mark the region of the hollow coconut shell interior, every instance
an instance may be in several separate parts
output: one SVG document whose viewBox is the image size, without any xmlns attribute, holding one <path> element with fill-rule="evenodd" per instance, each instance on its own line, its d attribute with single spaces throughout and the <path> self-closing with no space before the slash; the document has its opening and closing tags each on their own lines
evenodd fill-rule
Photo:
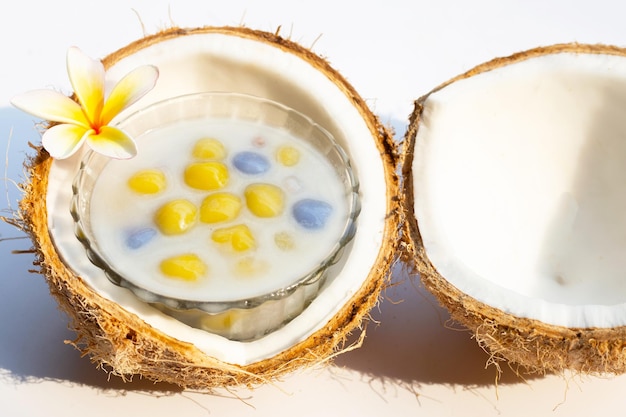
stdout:
<svg viewBox="0 0 626 417">
<path fill-rule="evenodd" d="M 400 163 L 407 263 L 415 268 L 424 284 L 450 312 L 452 319 L 470 328 L 478 344 L 490 352 L 493 363 L 507 359 L 517 370 L 544 373 L 569 369 L 586 373 L 623 373 L 626 369 L 626 287 L 624 283 L 626 227 L 624 223 L 626 162 L 626 49 L 600 45 L 563 44 L 539 48 L 487 62 L 443 84 L 417 100 L 411 118 Z"/>
<path fill-rule="evenodd" d="M 354 329 L 363 331 L 368 311 L 377 303 L 380 292 L 388 281 L 398 242 L 398 222 L 396 200 L 398 181 L 395 170 L 396 154 L 392 135 L 379 121 L 350 84 L 322 58 L 303 47 L 276 34 L 235 27 L 207 27 L 194 29 L 173 28 L 139 40 L 105 57 L 103 61 L 110 77 L 115 81 L 138 65 L 155 64 L 161 72 L 156 88 L 119 117 L 166 98 L 203 91 L 226 91 L 252 94 L 280 102 L 310 117 L 328 130 L 345 149 L 359 178 L 362 209 L 349 254 L 337 276 L 327 282 L 320 294 L 302 314 L 282 328 L 255 342 L 236 342 L 186 326 L 139 301 L 125 290 L 110 284 L 98 269 L 87 261 L 82 247 L 77 246 L 68 205 L 71 192 L 71 181 L 77 170 L 80 155 L 62 161 L 54 160 L 42 148 L 26 163 L 31 177 L 24 185 L 24 195 L 15 222 L 32 237 L 37 256 L 36 261 L 61 309 L 67 313 L 77 336 L 73 344 L 96 364 L 124 378 L 137 374 L 154 381 L 163 381 L 190 388 L 200 389 L 236 385 L 254 385 L 269 382 L 294 369 L 323 363 L 347 348 L 346 337 Z"/>
</svg>

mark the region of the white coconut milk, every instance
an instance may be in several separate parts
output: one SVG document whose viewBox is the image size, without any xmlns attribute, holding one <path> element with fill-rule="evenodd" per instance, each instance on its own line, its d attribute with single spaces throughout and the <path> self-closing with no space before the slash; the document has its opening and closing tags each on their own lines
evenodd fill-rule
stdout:
<svg viewBox="0 0 626 417">
<path fill-rule="evenodd" d="M 310 144 L 279 129 L 260 124 L 229 119 L 202 119 L 181 122 L 148 132 L 137 139 L 139 148 L 138 156 L 129 160 L 111 160 L 100 174 L 92 195 L 90 215 L 93 232 L 100 250 L 119 273 L 143 288 L 167 296 L 191 300 L 226 301 L 258 296 L 286 287 L 315 268 L 327 256 L 342 234 L 348 213 L 344 185 L 330 162 Z M 186 200 L 196 207 L 199 215 L 203 200 L 210 194 L 226 192 L 239 197 L 243 205 L 234 219 L 207 224 L 196 218 L 189 230 L 169 236 L 160 230 L 154 215 L 163 205 L 174 200 Z M 223 145 L 226 155 L 212 159 L 226 165 L 228 177 L 225 186 L 212 190 L 194 189 L 185 183 L 184 174 L 186 167 L 199 160 L 192 155 L 194 147 L 202 138 L 212 138 Z M 245 191 L 252 184 L 270 185 L 281 190 L 280 213 L 261 218 L 246 204 Z M 163 260 L 192 254 L 206 267 L 195 279 L 180 279 L 163 273 Z M 166 185 L 162 191 L 152 194 L 138 192 L 129 186 L 128 179 L 142 170 L 155 170 L 164 173 Z M 217 241 L 213 238 L 216 231 L 244 225 L 250 233 L 254 244 L 238 248 L 232 239 Z M 303 201 L 319 203 L 295 215 L 294 208 Z M 234 165 L 238 157 L 244 160 L 244 172 Z M 276 156 L 286 147 L 289 151 L 286 156 Z M 321 223 L 310 224 L 311 211 L 314 222 L 321 217 Z"/>
</svg>

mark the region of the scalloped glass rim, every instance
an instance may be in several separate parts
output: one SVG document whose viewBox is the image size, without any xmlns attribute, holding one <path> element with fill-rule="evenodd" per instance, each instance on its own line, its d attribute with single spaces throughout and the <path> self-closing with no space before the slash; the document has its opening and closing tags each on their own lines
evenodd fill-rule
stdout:
<svg viewBox="0 0 626 417">
<path fill-rule="evenodd" d="M 177 121 L 183 116 L 187 119 L 206 117 L 209 109 L 212 117 L 236 118 L 248 121 L 262 121 L 270 126 L 286 129 L 298 137 L 309 134 L 316 142 L 312 144 L 317 147 L 325 143 L 325 154 L 335 159 L 342 166 L 349 212 L 341 237 L 320 263 L 313 269 L 289 285 L 259 296 L 225 301 L 189 300 L 169 296 L 146 290 L 118 272 L 92 242 L 88 220 L 81 214 L 89 211 L 89 196 L 84 195 L 90 181 L 96 181 L 98 171 L 107 164 L 108 158 L 89 150 L 82 160 L 79 170 L 72 184 L 71 214 L 75 224 L 75 235 L 85 248 L 87 256 L 94 265 L 103 270 L 108 279 L 114 284 L 128 289 L 145 302 L 158 304 L 177 311 L 197 310 L 211 314 L 215 314 L 235 309 L 254 309 L 269 301 L 282 300 L 292 295 L 300 288 L 310 286 L 314 291 L 306 291 L 305 305 L 314 297 L 326 278 L 326 271 L 339 261 L 356 232 L 356 222 L 360 211 L 359 184 L 346 153 L 328 131 L 306 116 L 280 103 L 270 100 L 245 94 L 224 92 L 206 92 L 184 95 L 166 99 L 139 110 L 116 124 L 132 136 L 137 136 L 150 129 L 154 129 Z M 264 114 L 258 110 L 262 106 L 273 110 L 272 114 Z M 154 113 L 160 114 L 158 118 L 150 117 Z M 190 103 L 203 104 L 189 107 Z M 163 112 L 163 107 L 171 111 Z M 196 109 L 190 114 L 189 109 Z"/>
</svg>

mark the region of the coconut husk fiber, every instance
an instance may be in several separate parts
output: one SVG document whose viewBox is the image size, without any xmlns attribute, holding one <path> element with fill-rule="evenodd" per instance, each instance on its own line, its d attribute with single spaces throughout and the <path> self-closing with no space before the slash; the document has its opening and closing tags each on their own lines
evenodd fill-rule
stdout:
<svg viewBox="0 0 626 417">
<path fill-rule="evenodd" d="M 428 258 L 420 232 L 420 222 L 413 214 L 414 196 L 412 170 L 415 143 L 424 107 L 430 95 L 458 81 L 506 66 L 544 55 L 561 53 L 598 54 L 626 56 L 626 49 L 604 45 L 560 44 L 530 50 L 502 58 L 498 58 L 476 67 L 442 84 L 415 101 L 414 110 L 410 117 L 410 125 L 405 137 L 404 152 L 399 163 L 403 180 L 401 194 L 404 218 L 401 222 L 405 228 L 404 257 L 421 279 L 426 288 L 433 293 L 442 305 L 449 310 L 452 319 L 468 328 L 480 346 L 490 353 L 489 363 L 508 362 L 510 366 L 522 373 L 558 373 L 568 370 L 584 373 L 605 374 L 620 374 L 626 372 L 626 327 L 604 328 L 571 328 L 553 325 L 532 319 L 517 317 L 483 303 L 462 292 L 442 276 Z"/>
<path fill-rule="evenodd" d="M 396 152 L 391 133 L 371 112 L 364 101 L 347 81 L 323 59 L 309 50 L 275 33 L 268 33 L 240 27 L 205 27 L 194 29 L 171 28 L 136 41 L 104 58 L 105 68 L 146 47 L 165 40 L 202 33 L 216 33 L 256 40 L 295 55 L 305 60 L 332 80 L 358 110 L 367 124 L 385 165 L 385 175 L 388 189 L 384 244 L 372 269 L 352 298 L 331 320 L 306 339 L 270 358 L 244 366 L 225 363 L 207 355 L 191 344 L 174 338 L 151 326 L 116 303 L 98 294 L 68 267 L 57 251 L 48 226 L 48 209 L 46 202 L 49 172 L 53 161 L 44 149 L 36 148 L 35 153 L 26 163 L 28 181 L 22 185 L 24 195 L 13 221 L 32 238 L 36 264 L 48 285 L 61 310 L 68 314 L 71 329 L 76 332 L 76 338 L 71 343 L 95 364 L 127 380 L 136 374 L 153 381 L 165 381 L 185 388 L 202 389 L 239 385 L 252 386 L 274 381 L 281 376 L 300 368 L 323 364 L 344 350 L 352 348 L 346 342 L 348 335 L 355 330 L 364 334 L 369 310 L 378 302 L 380 293 L 388 281 L 397 246 L 398 210 L 395 198 L 398 181 L 395 170 Z"/>
</svg>

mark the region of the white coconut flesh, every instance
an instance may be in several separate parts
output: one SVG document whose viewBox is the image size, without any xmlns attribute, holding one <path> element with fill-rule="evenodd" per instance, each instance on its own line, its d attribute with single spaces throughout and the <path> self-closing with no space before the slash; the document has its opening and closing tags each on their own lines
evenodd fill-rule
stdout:
<svg viewBox="0 0 626 417">
<path fill-rule="evenodd" d="M 49 176 L 49 186 L 47 196 L 50 233 L 63 260 L 100 295 L 117 303 L 163 333 L 182 341 L 191 343 L 206 354 L 226 363 L 245 365 L 269 358 L 305 339 L 324 326 L 350 299 L 363 284 L 373 267 L 382 246 L 386 206 L 386 188 L 383 162 L 365 120 L 347 96 L 337 85 L 304 59 L 265 42 L 248 38 L 208 32 L 174 38 L 158 42 L 121 59 L 108 70 L 113 83 L 138 65 L 149 64 L 158 66 L 160 75 L 156 88 L 123 114 L 120 118 L 151 103 L 167 98 L 191 93 L 209 91 L 229 91 L 255 95 L 278 101 L 307 115 L 327 129 L 348 153 L 359 180 L 362 210 L 358 220 L 358 229 L 340 269 L 330 276 L 320 294 L 305 311 L 284 327 L 258 340 L 250 342 L 237 342 L 182 324 L 140 301 L 131 293 L 110 283 L 102 272 L 87 260 L 84 249 L 73 235 L 73 223 L 68 211 L 71 194 L 71 181 L 77 171 L 80 155 L 67 160 L 53 162 Z"/>
<path fill-rule="evenodd" d="M 549 324 L 574 328 L 626 326 L 626 61 L 623 57 L 597 54 L 556 53 L 524 60 L 454 82 L 430 94 L 425 101 L 415 142 L 413 169 L 415 205 L 414 210 L 427 257 L 440 275 L 461 291 L 481 302 L 519 317 L 536 319 Z"/>
</svg>

